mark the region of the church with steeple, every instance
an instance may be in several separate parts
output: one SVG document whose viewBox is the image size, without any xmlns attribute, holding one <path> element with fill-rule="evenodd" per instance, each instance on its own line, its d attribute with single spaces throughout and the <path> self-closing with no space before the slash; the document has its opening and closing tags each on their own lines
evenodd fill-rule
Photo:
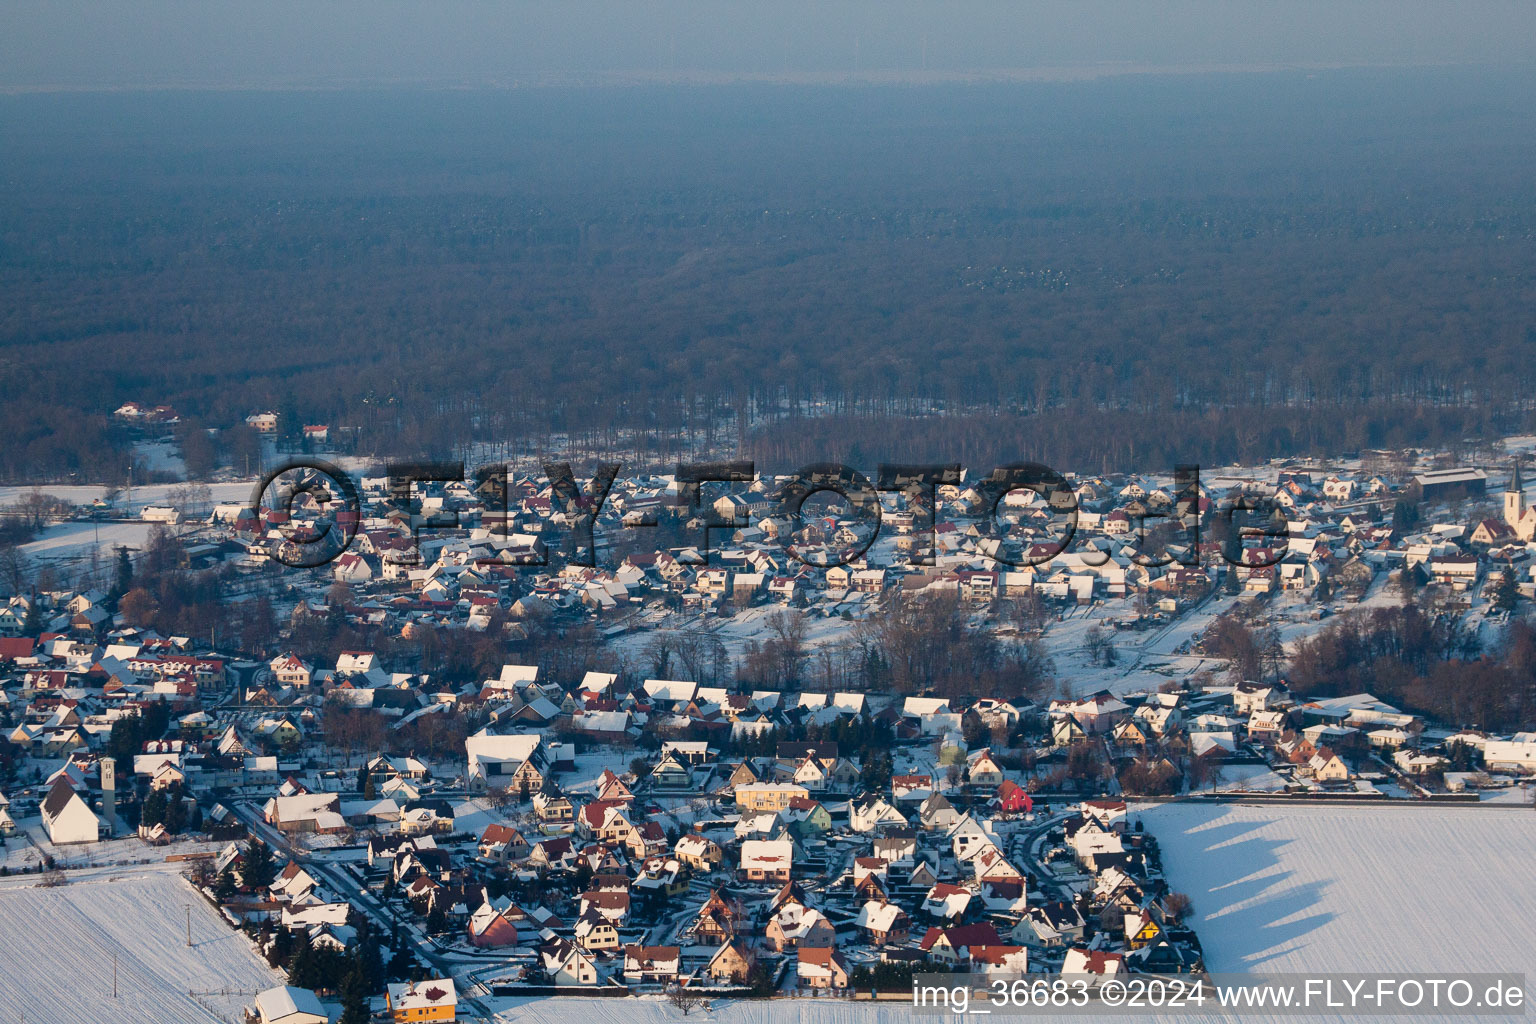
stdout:
<svg viewBox="0 0 1536 1024">
<path fill-rule="evenodd" d="M 1536 507 L 1527 506 L 1523 492 L 1523 480 L 1519 461 L 1517 460 L 1504 493 L 1504 519 L 1521 541 L 1529 542 L 1536 537 Z"/>
</svg>

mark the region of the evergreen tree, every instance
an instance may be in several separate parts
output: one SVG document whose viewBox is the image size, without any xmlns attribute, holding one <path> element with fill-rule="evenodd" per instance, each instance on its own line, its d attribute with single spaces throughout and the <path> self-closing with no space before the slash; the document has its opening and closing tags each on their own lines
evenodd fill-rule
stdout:
<svg viewBox="0 0 1536 1024">
<path fill-rule="evenodd" d="M 426 928 L 429 933 L 436 934 L 443 932 L 447 928 L 446 916 L 443 910 L 441 900 L 434 900 L 433 904 L 426 921 Z"/>
<path fill-rule="evenodd" d="M 367 918 L 362 918 L 359 924 L 359 936 L 356 949 L 357 969 L 359 978 L 368 994 L 376 992 L 384 986 L 385 980 L 384 962 L 378 941 Z"/>
<path fill-rule="evenodd" d="M 162 820 L 168 832 L 179 833 L 185 830 L 187 822 L 187 815 L 186 804 L 178 786 L 168 790 L 166 794 L 165 810 Z"/>
<path fill-rule="evenodd" d="M 349 973 L 343 982 L 341 991 L 342 997 L 342 1013 L 338 1024 L 369 1024 L 371 1017 L 368 997 L 355 973 Z"/>
<path fill-rule="evenodd" d="M 115 577 L 110 597 L 114 604 L 131 589 L 134 574 L 131 555 L 129 549 L 125 546 L 119 546 L 118 551 L 118 559 Z"/>
<path fill-rule="evenodd" d="M 347 985 L 355 983 L 357 988 L 366 996 L 376 992 L 382 988 L 385 982 L 384 963 L 372 920 L 353 909 L 348 916 L 348 921 L 357 935 L 347 948 L 336 971 L 343 976 L 338 991 L 345 995 Z"/>
<path fill-rule="evenodd" d="M 38 594 L 34 594 L 29 604 L 21 629 L 21 636 L 36 637 L 42 632 L 43 624 Z"/>
<path fill-rule="evenodd" d="M 144 801 L 140 815 L 140 823 L 146 827 L 152 827 L 165 821 L 168 803 L 166 793 L 158 790 L 150 793 Z"/>
<path fill-rule="evenodd" d="M 226 867 L 218 876 L 214 889 L 216 899 L 223 901 L 232 897 L 237 891 L 236 881 L 230 868 Z"/>
<path fill-rule="evenodd" d="M 275 967 L 285 967 L 292 956 L 294 947 L 294 938 L 286 927 L 279 927 L 273 936 L 267 952 L 268 962 Z"/>
<path fill-rule="evenodd" d="M 1492 596 L 1493 607 L 1498 611 L 1507 612 L 1513 611 L 1518 601 L 1519 595 L 1518 587 L 1512 569 L 1506 568 L 1500 575 L 1493 585 Z"/>
<path fill-rule="evenodd" d="M 252 838 L 247 844 L 244 854 L 242 868 L 242 877 L 246 886 L 254 890 L 263 889 L 270 885 L 276 876 L 276 869 L 270 849 L 258 839 Z"/>
<path fill-rule="evenodd" d="M 317 960 L 307 936 L 294 936 L 294 949 L 287 968 L 290 982 L 293 986 L 312 989 L 320 987 L 325 980 L 316 976 L 319 974 Z"/>
</svg>

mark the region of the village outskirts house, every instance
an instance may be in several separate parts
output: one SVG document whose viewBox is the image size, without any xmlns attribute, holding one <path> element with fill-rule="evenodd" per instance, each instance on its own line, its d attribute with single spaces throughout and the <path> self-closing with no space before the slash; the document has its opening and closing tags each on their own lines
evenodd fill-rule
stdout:
<svg viewBox="0 0 1536 1024">
<path fill-rule="evenodd" d="M 850 972 L 848 963 L 835 948 L 827 947 L 816 948 L 800 946 L 797 950 L 797 983 L 802 987 L 818 990 L 842 990 L 849 986 Z"/>
<path fill-rule="evenodd" d="M 327 1024 L 329 1017 L 323 1005 L 312 990 L 287 986 L 280 986 L 260 992 L 255 999 L 255 1007 L 259 1024 Z"/>
<path fill-rule="evenodd" d="M 706 965 L 704 972 L 709 979 L 717 984 L 742 985 L 748 981 L 753 965 L 753 959 L 746 949 L 735 941 L 722 943 Z"/>
<path fill-rule="evenodd" d="M 425 1021 L 452 1021 L 456 1019 L 457 997 L 452 979 L 429 979 L 418 982 L 406 982 L 390 984 L 386 991 L 386 1005 L 394 1024 L 414 1024 Z"/>
</svg>

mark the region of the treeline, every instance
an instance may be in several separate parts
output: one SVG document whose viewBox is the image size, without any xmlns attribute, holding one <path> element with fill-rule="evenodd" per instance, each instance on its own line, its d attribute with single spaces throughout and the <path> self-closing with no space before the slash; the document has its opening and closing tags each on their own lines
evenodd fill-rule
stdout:
<svg viewBox="0 0 1536 1024">
<path fill-rule="evenodd" d="M 693 445 L 746 443 L 766 465 L 830 458 L 1036 459 L 1096 468 L 1153 468 L 1296 451 L 1418 443 L 1529 426 L 1536 280 L 1528 254 L 1536 216 L 1527 170 L 1536 154 L 1536 91 L 1488 72 L 1385 72 L 1298 76 L 1197 77 L 1057 86 L 900 89 L 535 90 L 514 92 L 0 97 L 0 345 L 1 478 L 112 480 L 126 472 L 129 437 L 108 415 L 124 400 L 171 405 L 200 427 L 230 428 L 255 409 L 277 409 L 284 424 L 329 423 L 367 454 L 449 455 L 474 442 L 514 442 L 520 451 L 632 449 L 662 465 Z M 251 438 L 209 439 L 183 429 L 195 469 L 244 460 Z"/>
<path fill-rule="evenodd" d="M 136 561 L 130 559 L 125 549 L 120 549 L 116 573 L 109 595 L 129 626 L 175 635 L 206 638 L 217 644 L 239 644 L 242 650 L 266 654 L 279 632 L 271 601 L 265 596 L 237 603 L 228 599 L 229 591 L 239 572 L 227 564 L 216 569 L 192 569 L 181 544 L 164 526 L 151 529 L 144 548 Z"/>
<path fill-rule="evenodd" d="M 1077 405 L 1026 413 L 1001 411 L 919 416 L 842 414 L 781 420 L 754 433 L 746 449 L 762 468 L 785 470 L 835 458 L 872 475 L 878 461 L 958 463 L 984 475 L 990 468 L 1022 461 L 1041 462 L 1063 471 L 1112 472 L 1140 469 L 1166 469 L 1182 464 L 1209 466 L 1254 463 L 1285 455 L 1431 446 L 1455 447 L 1468 438 L 1495 436 L 1527 424 L 1526 414 L 1509 407 L 1453 407 L 1428 405 L 1309 402 L 1285 406 L 1231 406 L 1124 411 Z"/>
<path fill-rule="evenodd" d="M 885 602 L 876 613 L 855 625 L 853 650 L 862 685 L 872 691 L 905 694 L 931 693 L 943 697 L 986 695 L 1000 699 L 1039 698 L 1053 678 L 1054 665 L 1039 640 L 1003 641 L 994 631 L 973 627 L 967 619 L 968 609 L 953 595 L 908 597 Z"/>
<path fill-rule="evenodd" d="M 1482 652 L 1475 638 L 1450 616 L 1429 615 L 1414 605 L 1350 611 L 1314 635 L 1297 642 L 1290 661 L 1289 681 L 1298 692 L 1324 697 L 1369 692 L 1386 701 L 1458 726 L 1504 732 L 1527 729 L 1536 725 L 1536 627 L 1521 618 L 1512 622 L 1496 647 Z"/>
</svg>

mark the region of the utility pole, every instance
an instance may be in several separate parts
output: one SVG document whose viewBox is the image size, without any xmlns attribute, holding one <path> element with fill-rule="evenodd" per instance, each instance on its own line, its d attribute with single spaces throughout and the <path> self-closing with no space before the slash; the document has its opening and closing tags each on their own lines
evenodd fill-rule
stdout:
<svg viewBox="0 0 1536 1024">
<path fill-rule="evenodd" d="M 186 918 L 187 923 L 186 944 L 189 949 L 192 945 L 191 927 L 190 914 L 190 904 L 186 908 L 187 915 Z"/>
</svg>

